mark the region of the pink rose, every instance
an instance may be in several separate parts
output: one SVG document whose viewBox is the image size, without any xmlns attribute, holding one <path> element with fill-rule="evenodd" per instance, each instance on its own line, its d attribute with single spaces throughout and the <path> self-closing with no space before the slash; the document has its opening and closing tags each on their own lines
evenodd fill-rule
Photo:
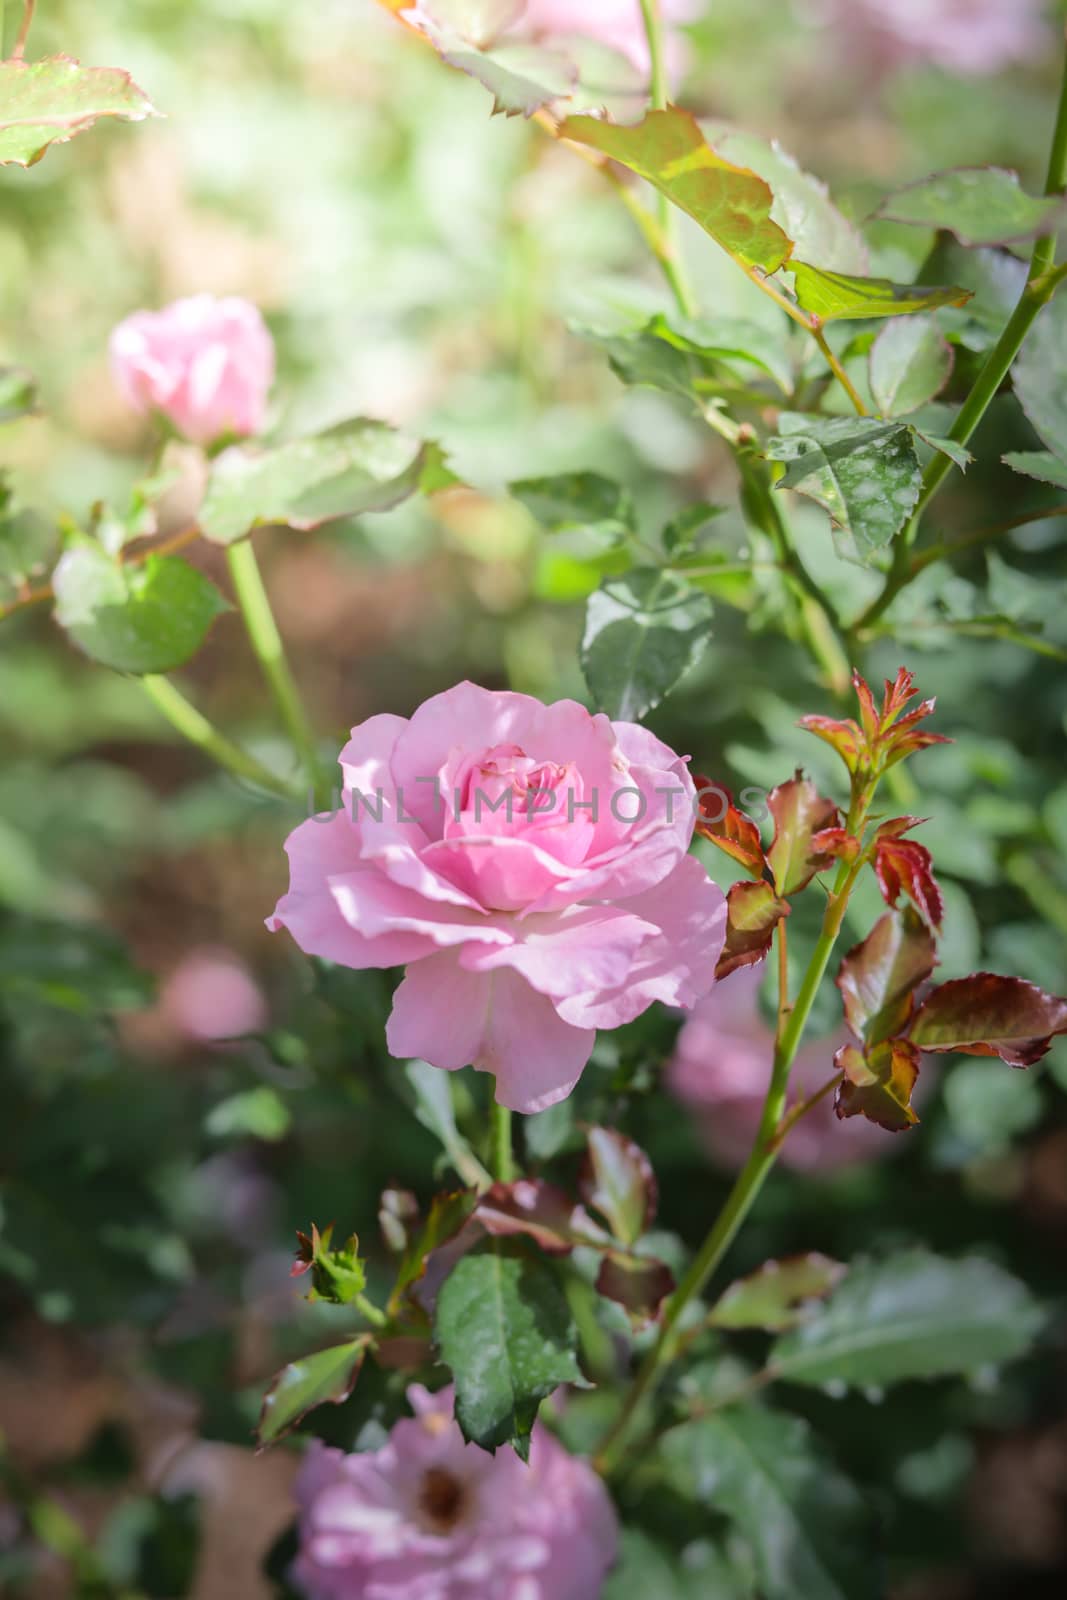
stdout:
<svg viewBox="0 0 1067 1600">
<path fill-rule="evenodd" d="M 381 714 L 358 726 L 341 756 L 346 804 L 337 814 L 306 820 L 287 840 L 292 882 L 267 926 L 287 928 L 304 951 L 356 969 L 408 965 L 387 1027 L 388 1048 L 396 1058 L 420 1057 L 449 1071 L 470 1064 L 495 1074 L 498 1102 L 529 1114 L 567 1096 L 590 1056 L 597 1028 L 614 1028 L 637 1017 L 656 999 L 688 1008 L 710 988 L 725 932 L 725 898 L 688 850 L 694 823 L 694 789 L 684 761 L 643 727 L 593 715 L 572 700 L 547 706 L 530 697 L 463 683 L 425 702 L 410 720 Z"/>
<path fill-rule="evenodd" d="M 112 331 L 109 349 L 114 376 L 127 401 L 139 411 L 158 410 L 189 440 L 206 446 L 227 435 L 249 436 L 260 431 L 275 367 L 273 342 L 257 307 L 237 297 L 220 299 L 204 294 L 178 300 L 159 312 L 141 311 L 129 316 Z"/>
<path fill-rule="evenodd" d="M 968 76 L 994 73 L 1012 62 L 1036 57 L 1049 41 L 1043 22 L 1044 0 L 844 0 L 844 12 L 848 25 L 866 27 L 885 55 L 891 59 L 927 60 L 951 72 Z"/>
<path fill-rule="evenodd" d="M 739 969 L 717 984 L 682 1028 L 665 1080 L 670 1091 L 696 1115 L 702 1137 L 714 1159 L 727 1170 L 742 1167 L 759 1126 L 763 1102 L 770 1079 L 774 1033 L 760 1015 L 757 999 L 764 969 L 758 966 Z M 839 1121 L 829 1096 L 794 1127 L 782 1146 L 781 1162 L 798 1170 L 828 1170 L 887 1153 L 900 1146 L 895 1136 L 858 1117 Z M 851 1038 L 843 1026 L 839 1035 L 800 1047 L 790 1077 L 791 1103 L 807 1098 L 834 1075 L 834 1051 Z"/>
<path fill-rule="evenodd" d="M 521 25 L 525 31 L 546 37 L 576 35 L 598 40 L 628 58 L 638 70 L 647 71 L 650 63 L 646 34 L 639 0 L 527 0 Z M 698 16 L 703 9 L 703 0 L 662 0 L 662 14 L 668 22 L 683 22 Z"/>
<path fill-rule="evenodd" d="M 528 1467 L 509 1448 L 492 1455 L 466 1443 L 452 1417 L 452 1390 L 433 1395 L 414 1385 L 407 1394 L 417 1416 L 397 1422 L 382 1449 L 349 1455 L 314 1442 L 297 1479 L 295 1492 L 301 1507 L 300 1550 L 291 1575 L 308 1600 L 596 1600 L 616 1555 L 618 1536 L 614 1511 L 602 1482 L 584 1460 L 572 1457 L 540 1423 L 534 1426 Z"/>
</svg>

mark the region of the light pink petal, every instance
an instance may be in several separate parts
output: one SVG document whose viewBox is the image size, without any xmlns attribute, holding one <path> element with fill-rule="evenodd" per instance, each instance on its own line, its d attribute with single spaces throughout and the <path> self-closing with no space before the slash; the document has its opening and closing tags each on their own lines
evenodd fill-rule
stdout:
<svg viewBox="0 0 1067 1600">
<path fill-rule="evenodd" d="M 470 970 L 485 972 L 510 966 L 540 993 L 557 1000 L 570 996 L 594 996 L 606 989 L 612 990 L 626 982 L 640 947 L 660 933 L 658 927 L 623 908 L 598 905 L 571 909 L 551 916 L 526 919 L 515 926 L 521 940 L 505 947 L 467 946 L 461 954 L 461 963 Z"/>
<path fill-rule="evenodd" d="M 423 865 L 460 890 L 472 902 L 490 909 L 521 910 L 544 897 L 554 885 L 574 882 L 576 871 L 534 843 L 532 839 L 497 836 L 484 838 L 453 838 L 440 840 L 424 849 L 420 858 Z"/>
<path fill-rule="evenodd" d="M 569 1096 L 588 1061 L 595 1041 L 595 1027 L 571 1027 L 561 1020 L 551 1000 L 535 992 L 516 972 L 500 971 L 493 975 L 490 1011 L 482 1052 L 474 1064 L 481 1070 L 492 1072 L 496 1079 L 495 1097 L 498 1103 L 527 1115 L 541 1111 Z"/>
<path fill-rule="evenodd" d="M 449 951 L 436 954 L 411 966 L 395 993 L 392 1012 L 387 1024 L 386 1039 L 390 1054 L 399 1060 L 419 1058 L 446 1070 L 456 1070 L 472 1063 L 482 1048 L 488 1015 L 492 977 L 468 972 L 460 966 L 457 953 Z"/>
<path fill-rule="evenodd" d="M 477 911 L 458 906 L 437 903 L 398 885 L 375 868 L 362 863 L 356 871 L 331 875 L 328 888 L 345 922 L 368 939 L 401 933 L 422 935 L 428 943 L 421 953 L 430 955 L 433 946 L 461 944 L 469 940 L 495 945 L 510 944 L 514 936 L 511 931 Z"/>
</svg>

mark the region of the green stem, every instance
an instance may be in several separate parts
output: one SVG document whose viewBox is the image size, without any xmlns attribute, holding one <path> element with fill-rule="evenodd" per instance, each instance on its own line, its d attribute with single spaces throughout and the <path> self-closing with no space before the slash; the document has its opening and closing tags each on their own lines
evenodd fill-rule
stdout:
<svg viewBox="0 0 1067 1600">
<path fill-rule="evenodd" d="M 293 787 L 227 738 L 165 677 L 150 675 L 141 679 L 145 691 L 161 713 L 182 736 L 235 776 L 288 799 L 299 798 Z"/>
<path fill-rule="evenodd" d="M 387 1314 L 374 1304 L 364 1294 L 359 1294 L 355 1298 L 353 1303 L 364 1319 L 377 1329 L 384 1329 L 389 1326 L 390 1319 Z"/>
<path fill-rule="evenodd" d="M 723 1258 L 752 1207 L 778 1154 L 780 1141 L 777 1136 L 785 1111 L 790 1070 L 841 928 L 853 884 L 860 869 L 860 862 L 841 862 L 827 905 L 821 934 L 792 1007 L 780 996 L 781 1024 L 775 1046 L 771 1078 L 753 1147 L 717 1218 L 683 1280 L 666 1305 L 657 1342 L 646 1358 L 626 1397 L 622 1411 L 600 1447 L 594 1464 L 605 1475 L 618 1464 L 633 1418 L 645 1397 L 650 1395 L 674 1352 L 674 1330 L 688 1304 L 699 1295 Z M 849 832 L 862 830 L 870 800 L 869 794 L 860 795 L 849 812 Z"/>
<path fill-rule="evenodd" d="M 273 695 L 284 725 L 293 743 L 316 801 L 324 800 L 322 773 L 319 766 L 315 739 L 288 662 L 251 540 L 247 538 L 228 547 L 227 554 L 232 581 L 250 641 Z"/>
<path fill-rule="evenodd" d="M 675 208 L 664 194 L 657 196 L 657 211 L 662 249 L 655 252 L 682 314 L 691 317 L 695 310 L 694 300 L 687 281 L 677 245 Z M 660 0 L 639 0 L 649 49 L 651 67 L 650 80 L 650 96 L 653 110 L 665 110 L 670 102 Z"/>
<path fill-rule="evenodd" d="M 1058 287 L 1059 275 L 1051 272 L 1056 254 L 1056 233 L 1051 233 L 1035 241 L 1025 287 L 1012 314 L 977 377 L 947 436 L 961 445 L 967 445 L 1008 374 L 1033 322 Z M 914 576 L 907 551 L 914 542 L 922 515 L 952 469 L 952 459 L 937 451 L 924 472 L 919 499 L 912 518 L 894 541 L 893 560 L 884 589 L 855 623 L 853 632 L 877 620 Z M 1065 53 L 1058 104 L 1044 191 L 1049 196 L 1061 194 L 1067 184 L 1067 57 Z"/>
<path fill-rule="evenodd" d="M 489 1167 L 495 1182 L 508 1183 L 515 1181 L 515 1170 L 512 1149 L 512 1111 L 495 1101 L 490 1106 L 490 1136 Z"/>
</svg>

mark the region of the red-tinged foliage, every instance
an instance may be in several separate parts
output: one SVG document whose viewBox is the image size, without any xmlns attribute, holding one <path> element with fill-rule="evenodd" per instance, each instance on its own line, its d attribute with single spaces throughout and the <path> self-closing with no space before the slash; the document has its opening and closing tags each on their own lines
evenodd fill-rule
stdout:
<svg viewBox="0 0 1067 1600">
<path fill-rule="evenodd" d="M 674 1289 L 675 1281 L 670 1269 L 662 1262 L 628 1252 L 608 1251 L 602 1260 L 595 1286 L 598 1293 L 622 1305 L 638 1328 L 656 1318 L 663 1301 Z"/>
<path fill-rule="evenodd" d="M 858 857 L 861 847 L 861 841 L 841 826 L 822 830 L 814 835 L 812 841 L 813 850 L 817 854 L 852 863 Z"/>
<path fill-rule="evenodd" d="M 1017 1068 L 1031 1065 L 1046 1055 L 1053 1037 L 1067 1032 L 1067 998 L 1052 996 L 1026 980 L 983 972 L 940 985 L 925 999 L 909 1030 L 909 1039 L 924 1051 L 996 1056 Z"/>
<path fill-rule="evenodd" d="M 568 1254 L 576 1244 L 605 1244 L 608 1238 L 580 1205 L 576 1205 L 562 1189 L 540 1180 L 521 1179 L 513 1184 L 494 1184 L 482 1198 L 473 1214 L 475 1220 L 489 1233 L 495 1236 L 524 1235 L 533 1239 L 547 1254 Z"/>
<path fill-rule="evenodd" d="M 835 1095 L 835 1112 L 840 1119 L 861 1115 L 889 1131 L 898 1132 L 915 1125 L 919 1120 L 911 1105 L 911 1097 L 919 1074 L 920 1052 L 908 1039 L 895 1038 L 877 1043 L 867 1053 L 852 1045 L 843 1046 L 835 1055 L 835 1064 L 844 1075 Z"/>
<path fill-rule="evenodd" d="M 936 963 L 936 946 L 930 930 L 912 908 L 890 912 L 880 918 L 869 936 L 844 957 L 836 981 L 842 995 L 847 1022 L 855 1035 L 870 1046 L 903 1032 L 913 1012 L 915 988 L 929 977 Z"/>
<path fill-rule="evenodd" d="M 887 836 L 876 841 L 873 865 L 883 897 L 888 905 L 895 907 L 902 892 L 907 896 L 928 924 L 935 929 L 940 929 L 944 916 L 944 901 L 933 871 L 933 862 L 929 850 L 918 842 Z"/>
<path fill-rule="evenodd" d="M 906 668 L 900 668 L 894 681 L 886 680 L 880 709 L 868 684 L 857 671 L 853 672 L 852 682 L 859 704 L 861 721 L 814 716 L 800 718 L 800 725 L 835 748 L 854 779 L 863 779 L 880 774 L 918 750 L 937 743 L 951 742 L 941 735 L 918 731 L 918 724 L 934 712 L 935 699 L 927 699 L 905 714 L 905 709 L 916 693 L 913 676 Z"/>
<path fill-rule="evenodd" d="M 658 1206 L 658 1187 L 649 1157 L 637 1144 L 615 1129 L 592 1127 L 587 1132 L 587 1151 L 579 1182 L 579 1189 L 584 1201 L 606 1221 L 614 1238 L 624 1245 L 633 1245 L 654 1221 Z"/>
<path fill-rule="evenodd" d="M 778 897 L 768 882 L 736 882 L 727 895 L 728 921 L 725 945 L 716 968 L 716 978 L 722 978 L 739 968 L 757 963 L 767 955 L 771 947 L 776 926 L 790 911 L 789 904 Z"/>
<path fill-rule="evenodd" d="M 759 828 L 753 820 L 735 806 L 731 791 L 705 777 L 697 775 L 694 779 L 699 805 L 696 832 L 714 844 L 739 864 L 754 878 L 762 878 L 767 865 Z"/>
<path fill-rule="evenodd" d="M 815 835 L 827 829 L 836 828 L 840 821 L 838 809 L 834 803 L 819 794 L 814 784 L 798 771 L 793 778 L 778 786 L 768 796 L 767 803 L 775 822 L 774 838 L 767 855 L 778 895 L 783 896 L 802 890 L 815 874 L 828 866 L 833 856 L 817 851 L 813 842 Z"/>
<path fill-rule="evenodd" d="M 836 749 L 851 774 L 857 772 L 866 751 L 866 738 L 863 730 L 853 719 L 834 719 L 826 716 L 812 714 L 799 718 L 799 725 Z"/>
</svg>

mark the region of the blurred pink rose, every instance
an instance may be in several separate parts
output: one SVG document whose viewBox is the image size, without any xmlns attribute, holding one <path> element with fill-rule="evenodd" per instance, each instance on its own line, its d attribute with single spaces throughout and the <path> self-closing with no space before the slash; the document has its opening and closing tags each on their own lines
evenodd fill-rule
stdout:
<svg viewBox="0 0 1067 1600">
<path fill-rule="evenodd" d="M 260 1031 L 267 1019 L 267 1009 L 262 992 L 244 964 L 229 950 L 204 947 L 187 954 L 164 982 L 160 1000 L 166 1017 L 177 1031 L 192 1039 L 206 1042 L 225 1039 Z"/>
<path fill-rule="evenodd" d="M 882 51 L 891 59 L 927 60 L 960 75 L 992 74 L 1014 61 L 1036 57 L 1048 43 L 1048 33 L 1044 26 L 1045 0 L 843 0 L 842 26 L 867 28 Z"/>
<path fill-rule="evenodd" d="M 381 714 L 358 726 L 341 756 L 347 808 L 301 824 L 287 841 L 292 883 L 267 926 L 287 928 L 305 952 L 354 968 L 408 966 L 386 1030 L 389 1049 L 396 1058 L 420 1057 L 446 1070 L 472 1065 L 495 1074 L 497 1101 L 523 1113 L 539 1111 L 569 1094 L 590 1056 L 597 1028 L 613 1028 L 638 1016 L 656 999 L 688 1008 L 710 988 L 725 929 L 725 897 L 687 850 L 693 831 L 694 788 L 683 760 L 641 726 L 592 715 L 573 700 L 547 706 L 530 697 L 463 683 L 425 702 L 410 720 Z"/>
<path fill-rule="evenodd" d="M 452 1390 L 433 1395 L 416 1385 L 407 1394 L 417 1417 L 398 1422 L 381 1450 L 349 1455 L 314 1442 L 295 1484 L 301 1508 L 300 1550 L 291 1575 L 308 1600 L 597 1600 L 616 1554 L 618 1533 L 614 1512 L 604 1485 L 585 1461 L 570 1456 L 540 1423 L 534 1426 L 528 1467 L 509 1448 L 490 1454 L 464 1442 L 452 1415 Z"/>
<path fill-rule="evenodd" d="M 696 1115 L 702 1137 L 714 1159 L 726 1169 L 742 1167 L 759 1126 L 763 1102 L 769 1082 L 774 1040 L 772 1030 L 759 1014 L 758 995 L 764 968 L 758 966 L 737 969 L 702 1000 L 681 1030 L 666 1079 L 669 1090 Z M 895 1136 L 858 1117 L 839 1121 L 829 1096 L 792 1129 L 782 1147 L 780 1161 L 798 1170 L 828 1170 L 890 1152 L 899 1145 Z M 833 1053 L 851 1038 L 844 1026 L 838 1035 L 800 1047 L 790 1077 L 790 1104 L 800 1101 L 820 1088 L 834 1074 Z"/>
<path fill-rule="evenodd" d="M 275 365 L 273 342 L 257 307 L 237 297 L 220 299 L 204 294 L 178 300 L 159 312 L 138 311 L 114 328 L 109 345 L 113 374 L 127 401 L 140 411 L 158 410 L 190 441 L 207 445 L 227 435 L 249 436 L 261 430 Z"/>
<path fill-rule="evenodd" d="M 640 0 L 527 0 L 524 16 L 520 24 L 524 31 L 547 37 L 579 35 L 598 40 L 628 58 L 638 70 L 647 71 L 650 60 Z M 704 8 L 704 0 L 661 0 L 663 17 L 668 22 L 679 23 L 698 17 Z"/>
</svg>

